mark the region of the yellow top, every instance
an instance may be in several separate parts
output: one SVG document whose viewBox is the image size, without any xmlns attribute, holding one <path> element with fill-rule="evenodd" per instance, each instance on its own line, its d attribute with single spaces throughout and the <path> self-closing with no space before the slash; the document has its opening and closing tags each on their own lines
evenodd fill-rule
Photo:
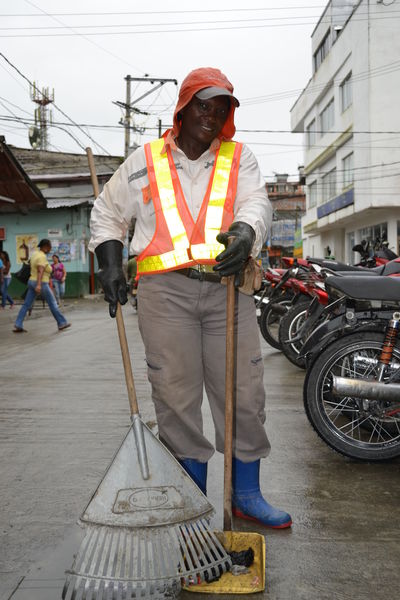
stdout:
<svg viewBox="0 0 400 600">
<path fill-rule="evenodd" d="M 37 280 L 38 271 L 38 267 L 40 266 L 44 267 L 44 270 L 42 278 L 42 283 L 48 283 L 52 272 L 51 266 L 48 262 L 46 255 L 42 250 L 36 250 L 32 255 L 30 260 L 31 270 L 30 280 Z"/>
</svg>

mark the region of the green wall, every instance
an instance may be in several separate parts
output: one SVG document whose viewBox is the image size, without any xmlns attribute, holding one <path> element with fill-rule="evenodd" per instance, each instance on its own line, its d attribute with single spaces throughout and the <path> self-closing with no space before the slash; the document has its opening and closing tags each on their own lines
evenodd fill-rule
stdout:
<svg viewBox="0 0 400 600">
<path fill-rule="evenodd" d="M 3 243 L 3 250 L 8 252 L 11 262 L 11 273 L 16 273 L 22 265 L 17 261 L 17 239 L 22 239 L 16 236 L 32 235 L 37 236 L 38 241 L 43 238 L 47 238 L 52 241 L 53 247 L 61 243 L 66 250 L 65 259 L 60 253 L 60 258 L 65 265 L 67 273 L 66 286 L 66 297 L 78 297 L 88 294 L 90 290 L 89 257 L 87 246 L 90 234 L 89 225 L 90 206 L 79 207 L 48 209 L 32 212 L 26 215 L 16 214 L 0 214 L 0 225 L 6 229 L 6 239 Z M 13 277 L 9 290 L 11 296 L 19 297 L 26 288 Z M 51 264 L 51 253 L 48 260 Z"/>
</svg>

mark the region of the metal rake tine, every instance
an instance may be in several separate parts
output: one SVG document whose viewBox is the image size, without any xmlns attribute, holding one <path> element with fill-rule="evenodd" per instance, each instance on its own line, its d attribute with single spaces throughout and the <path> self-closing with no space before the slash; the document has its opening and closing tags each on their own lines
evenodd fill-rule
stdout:
<svg viewBox="0 0 400 600">
<path fill-rule="evenodd" d="M 128 580 L 130 576 L 131 571 L 131 567 L 132 555 L 131 556 L 132 548 L 132 535 L 126 534 L 125 539 L 125 561 L 123 566 L 123 570 L 121 567 L 121 576 Z"/>
<path fill-rule="evenodd" d="M 179 527 L 179 533 L 181 534 L 183 543 L 182 544 L 182 550 L 186 552 L 184 558 L 188 565 L 188 570 L 194 572 L 196 571 L 197 567 L 193 562 L 195 554 L 192 542 L 188 533 L 187 526 Z"/>
<path fill-rule="evenodd" d="M 191 534 L 190 539 L 195 549 L 197 559 L 199 567 L 199 572 L 196 574 L 199 575 L 202 580 L 205 579 L 205 575 L 207 572 L 208 578 L 212 578 L 211 567 L 209 557 L 205 553 L 204 544 L 204 540 L 198 537 L 197 532 L 192 523 L 191 530 Z"/>
<path fill-rule="evenodd" d="M 180 577 L 183 577 L 187 575 L 188 571 L 191 571 L 185 563 L 185 559 L 184 552 L 185 542 L 182 534 L 179 527 L 173 527 L 170 531 L 171 536 L 175 541 L 174 547 L 179 548 L 178 563 L 179 561 L 179 568 L 178 572 Z"/>
<path fill-rule="evenodd" d="M 222 559 L 226 552 L 222 545 L 214 533 L 210 532 L 208 528 L 204 526 L 204 524 L 201 520 L 200 522 L 193 524 L 193 529 L 198 531 L 198 535 L 203 544 L 203 549 L 206 548 L 208 552 L 212 552 L 216 561 L 220 556 Z"/>
<path fill-rule="evenodd" d="M 93 529 L 93 532 L 89 529 L 86 534 L 84 539 L 79 549 L 76 559 L 75 566 L 75 570 L 81 572 L 82 574 L 87 572 L 87 565 L 90 565 L 93 558 L 96 555 L 100 537 L 102 533 L 102 529 Z"/>
<path fill-rule="evenodd" d="M 176 568 L 176 573 L 178 577 L 178 565 L 176 560 L 174 560 L 174 554 L 171 541 L 169 528 L 164 533 L 163 541 L 160 546 L 163 558 L 163 562 L 165 573 L 172 573 Z"/>
<path fill-rule="evenodd" d="M 166 574 L 163 566 L 162 545 L 159 540 L 157 544 L 154 540 L 152 544 L 153 549 L 154 563 L 155 579 L 159 580 L 162 576 L 164 579 Z"/>
<path fill-rule="evenodd" d="M 91 573 L 91 566 L 98 553 L 99 546 L 102 547 L 102 539 L 105 534 L 103 527 L 99 529 L 94 529 L 92 533 L 88 532 L 78 552 L 78 553 L 75 565 L 75 571 L 83 576 Z M 87 544 L 84 543 L 88 537 Z M 81 550 L 86 546 L 84 551 Z"/>
<path fill-rule="evenodd" d="M 116 546 L 116 551 L 110 561 L 109 570 L 109 574 L 110 578 L 116 579 L 120 579 L 124 575 L 120 573 L 123 568 L 123 562 L 125 555 L 125 534 L 123 531 L 119 531 L 117 535 Z"/>
<path fill-rule="evenodd" d="M 106 555 L 107 557 L 105 563 L 105 567 L 103 573 L 102 573 L 105 577 L 109 577 L 113 575 L 114 563 L 116 555 L 116 551 L 118 547 L 119 543 L 119 531 L 111 533 L 111 544 L 109 544 L 109 549 L 108 547 Z"/>
</svg>

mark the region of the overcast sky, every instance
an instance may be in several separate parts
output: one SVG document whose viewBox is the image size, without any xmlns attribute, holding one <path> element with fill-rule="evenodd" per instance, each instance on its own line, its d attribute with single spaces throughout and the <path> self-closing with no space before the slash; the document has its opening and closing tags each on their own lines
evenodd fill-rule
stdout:
<svg viewBox="0 0 400 600">
<path fill-rule="evenodd" d="M 55 90 L 55 104 L 78 124 L 106 126 L 85 128 L 98 146 L 75 127 L 70 127 L 68 119 L 53 107 L 53 120 L 58 126 L 50 129 L 50 149 L 78 153 L 83 152 L 71 135 L 84 147 L 91 146 L 94 152 L 123 155 L 124 130 L 117 126 L 123 112 L 112 101 L 125 101 L 125 75 L 176 78 L 179 85 L 190 70 L 205 66 L 219 67 L 232 82 L 242 106 L 236 111 L 237 139 L 249 144 L 259 161 L 263 175 L 269 177 L 275 172 L 294 174 L 302 163 L 302 135 L 290 133 L 290 109 L 311 75 L 311 33 L 327 3 L 322 0 L 203 0 L 197 3 L 183 0 L 148 0 L 144 3 L 132 0 L 1 0 L 0 5 L 0 52 L 30 80 Z M 28 125 L 3 118 L 32 119 L 35 106 L 30 97 L 28 83 L 0 55 L 0 134 L 5 135 L 7 143 L 29 148 Z M 158 117 L 166 125 L 171 123 L 178 88 L 169 82 L 135 106 L 150 113 L 151 117 L 137 116 L 135 125 L 150 127 L 143 135 L 134 137 L 141 144 L 157 136 Z M 133 101 L 152 88 L 147 82 L 131 88 Z M 253 130 L 283 130 L 283 133 L 258 133 Z"/>
</svg>

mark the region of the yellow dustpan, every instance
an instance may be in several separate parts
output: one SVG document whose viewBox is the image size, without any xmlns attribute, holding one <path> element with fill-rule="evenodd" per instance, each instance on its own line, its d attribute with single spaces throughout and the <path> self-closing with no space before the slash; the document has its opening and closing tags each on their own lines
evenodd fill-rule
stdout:
<svg viewBox="0 0 400 600">
<path fill-rule="evenodd" d="M 204 583 L 183 588 L 191 592 L 218 594 L 247 594 L 259 592 L 265 590 L 265 537 L 257 533 L 237 532 L 232 531 L 232 448 L 233 426 L 233 399 L 234 377 L 234 328 L 235 306 L 235 295 L 234 276 L 230 276 L 227 283 L 227 317 L 226 340 L 226 375 L 225 384 L 226 388 L 225 425 L 224 470 L 224 534 L 218 534 L 225 549 L 229 552 L 233 551 L 238 552 L 244 551 L 251 547 L 254 552 L 254 562 L 248 569 L 248 573 L 238 575 L 234 575 L 230 572 L 224 573 L 219 580 L 211 583 Z"/>
</svg>

